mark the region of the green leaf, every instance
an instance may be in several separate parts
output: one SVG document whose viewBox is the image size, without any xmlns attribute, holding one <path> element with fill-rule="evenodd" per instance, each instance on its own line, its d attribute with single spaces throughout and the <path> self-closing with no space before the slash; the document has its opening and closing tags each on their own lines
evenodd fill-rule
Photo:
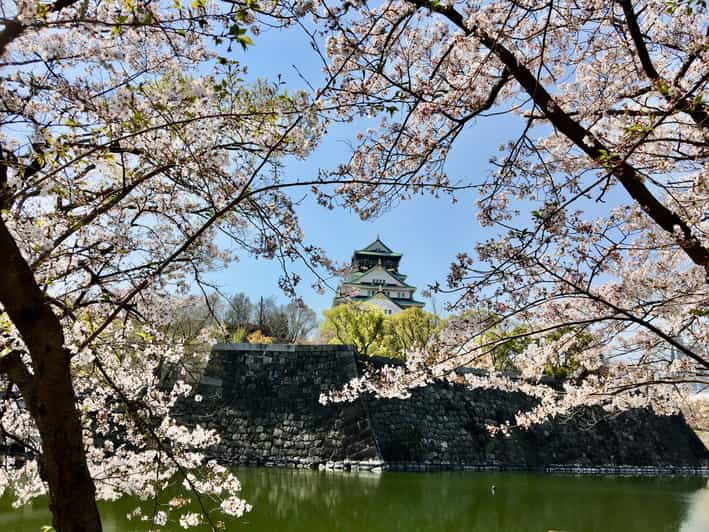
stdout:
<svg viewBox="0 0 709 532">
<path fill-rule="evenodd" d="M 80 11 L 79 16 L 80 18 L 84 18 L 87 11 L 88 7 L 89 0 L 83 0 L 80 7 Z"/>
<path fill-rule="evenodd" d="M 232 37 L 237 38 L 241 35 L 245 34 L 246 32 L 247 31 L 237 24 L 232 24 L 229 29 L 228 32 Z"/>
<path fill-rule="evenodd" d="M 253 45 L 253 41 L 252 40 L 249 36 L 245 35 L 240 35 L 242 36 L 237 37 L 237 40 L 241 45 L 244 50 L 246 50 L 247 46 Z"/>
<path fill-rule="evenodd" d="M 136 334 L 141 338 L 141 339 L 147 343 L 152 342 L 153 338 L 153 336 L 147 332 L 141 331 Z"/>
<path fill-rule="evenodd" d="M 709 317 L 709 306 L 708 308 L 700 309 L 690 309 L 689 312 L 691 314 L 698 317 Z"/>
</svg>

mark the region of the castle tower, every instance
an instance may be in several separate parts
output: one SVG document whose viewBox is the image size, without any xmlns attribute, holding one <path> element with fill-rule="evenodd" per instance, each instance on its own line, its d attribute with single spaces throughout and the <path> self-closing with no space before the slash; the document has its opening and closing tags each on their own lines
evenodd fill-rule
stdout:
<svg viewBox="0 0 709 532">
<path fill-rule="evenodd" d="M 333 306 L 343 303 L 349 300 L 374 304 L 380 307 L 387 314 L 393 314 L 410 307 L 417 307 L 422 308 L 425 304 L 412 298 L 416 288 L 405 283 L 406 275 L 401 274 L 398 269 L 402 254 L 394 252 L 380 240 L 378 235 L 376 240 L 364 248 L 354 251 L 351 262 L 351 275 L 341 283 L 337 290 Z"/>
</svg>

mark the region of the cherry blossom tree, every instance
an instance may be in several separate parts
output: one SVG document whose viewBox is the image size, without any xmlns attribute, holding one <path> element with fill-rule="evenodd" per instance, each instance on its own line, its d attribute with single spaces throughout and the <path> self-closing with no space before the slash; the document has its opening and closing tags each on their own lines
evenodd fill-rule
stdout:
<svg viewBox="0 0 709 532">
<path fill-rule="evenodd" d="M 538 382 L 546 365 L 570 348 L 578 365 L 563 394 L 526 387 L 542 401 L 538 411 L 519 419 L 521 424 L 563 412 L 576 405 L 598 402 L 611 408 L 652 405 L 662 412 L 672 411 L 669 400 L 689 391 L 691 385 L 706 385 L 709 366 L 709 177 L 707 167 L 709 123 L 708 84 L 709 19 L 705 2 L 663 0 L 596 2 L 545 1 L 387 0 L 376 3 L 320 1 L 306 4 L 321 25 L 329 68 L 339 79 L 328 93 L 340 118 L 360 117 L 378 125 L 359 134 L 350 158 L 333 173 L 369 183 L 320 193 L 323 204 L 342 203 L 369 217 L 420 191 L 421 184 L 457 185 L 477 188 L 477 218 L 490 237 L 474 244 L 474 253 L 460 253 L 444 285 L 434 288 L 457 294 L 456 309 L 475 308 L 500 319 L 448 329 L 449 342 L 428 374 L 443 376 L 488 354 L 500 344 L 525 338 L 532 340 L 517 361 L 522 381 L 496 380 L 495 386 L 509 387 Z M 503 155 L 492 158 L 488 177 L 448 176 L 445 164 L 452 150 L 463 149 L 476 130 L 482 135 L 489 117 L 505 113 L 518 116 L 519 133 L 501 148 Z M 524 324 L 519 334 L 490 340 L 488 333 L 506 322 Z M 489 386 L 491 381 L 472 376 L 471 385 Z M 396 181 L 399 187 L 380 187 L 380 179 Z M 381 381 L 392 387 L 391 374 Z M 427 380 L 408 376 L 409 383 Z"/>
<path fill-rule="evenodd" d="M 132 513 L 158 526 L 172 520 L 186 527 L 206 523 L 214 530 L 221 525 L 212 508 L 240 516 L 249 506 L 236 495 L 240 484 L 223 466 L 204 464 L 199 450 L 216 442 L 217 435 L 199 428 L 182 428 L 170 415 L 171 407 L 191 390 L 182 378 L 167 390 L 159 378 L 165 362 L 178 365 L 186 353 L 169 333 L 176 297 L 192 286 L 204 286 L 203 273 L 234 260 L 240 252 L 281 261 L 304 260 L 316 267 L 327 263 L 321 251 L 305 244 L 287 188 L 299 183 L 285 180 L 278 161 L 285 157 L 303 158 L 324 131 L 313 101 L 305 92 L 285 93 L 277 83 L 244 83 L 244 68 L 232 51 L 248 46 L 262 23 L 287 24 L 293 19 L 281 5 L 249 1 L 137 2 L 129 0 L 17 0 L 0 6 L 0 384 L 3 388 L 0 433 L 2 440 L 20 445 L 28 456 L 6 462 L 0 477 L 0 493 L 11 487 L 19 503 L 46 491 L 57 532 L 101 531 L 96 501 L 127 494 L 153 500 L 152 511 Z M 193 502 L 179 497 L 158 505 L 158 494 L 176 477 L 194 494 Z M 291 294 L 299 279 L 285 271 L 279 285 Z M 217 236 L 232 244 L 229 252 L 216 245 Z"/>
<path fill-rule="evenodd" d="M 198 449 L 214 442 L 214 433 L 181 427 L 168 414 L 173 403 L 190 392 L 182 381 L 165 391 L 156 370 L 166 356 L 177 362 L 184 354 L 164 338 L 174 293 L 203 282 L 203 273 L 236 258 L 214 244 L 218 234 L 258 257 L 326 263 L 321 251 L 305 244 L 286 188 L 306 183 L 285 181 L 278 159 L 306 156 L 325 130 L 321 112 L 330 107 L 332 119 L 381 118 L 380 127 L 362 133 L 351 158 L 332 175 L 316 179 L 343 185 L 319 189 L 321 202 L 353 206 L 365 219 L 429 186 L 436 193 L 455 189 L 443 166 L 461 133 L 494 112 L 519 113 L 522 134 L 510 142 L 487 179 L 459 185 L 479 188 L 478 218 L 495 236 L 476 245 L 476 259 L 462 253 L 449 275 L 449 289 L 460 293 L 459 305 L 481 307 L 502 319 L 531 324 L 522 334 L 534 339 L 564 327 L 583 334 L 583 349 L 572 332 L 550 342 L 531 342 L 518 361 L 523 380 L 466 375 L 470 385 L 522 388 L 540 399 L 540 407 L 519 420 L 522 425 L 592 400 L 620 408 L 650 404 L 662 410 L 671 394 L 689 382 L 706 382 L 697 369 L 708 369 L 707 276 L 709 269 L 707 149 L 707 16 L 701 2 L 458 2 L 386 0 L 377 4 L 298 2 L 293 6 L 245 1 L 18 0 L 0 6 L 0 299 L 2 399 L 1 435 L 31 451 L 31 458 L 1 470 L 0 489 L 11 485 L 20 503 L 46 489 L 57 532 L 101 530 L 95 499 L 130 494 L 155 500 L 150 512 L 133 512 L 159 526 L 171 519 L 186 527 L 205 522 L 216 530 L 210 503 L 235 516 L 249 508 L 236 494 L 239 482 L 221 466 L 203 463 Z M 286 24 L 310 11 L 327 37 L 327 83 L 317 95 L 287 94 L 268 82 L 244 85 L 242 66 L 229 51 L 249 44 L 263 22 Z M 450 328 L 439 352 L 407 355 L 407 366 L 382 374 L 388 390 L 399 390 L 445 375 L 500 343 L 478 340 L 486 327 Z M 558 348 L 573 349 L 579 369 L 562 398 L 533 381 Z M 157 495 L 177 474 L 194 494 L 199 513 L 180 497 L 161 505 Z M 299 278 L 284 274 L 280 286 L 291 293 Z"/>
</svg>

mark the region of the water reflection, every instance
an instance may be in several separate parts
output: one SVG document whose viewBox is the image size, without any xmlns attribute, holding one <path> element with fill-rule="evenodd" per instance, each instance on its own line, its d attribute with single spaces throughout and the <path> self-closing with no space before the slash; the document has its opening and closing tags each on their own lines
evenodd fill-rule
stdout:
<svg viewBox="0 0 709 532">
<path fill-rule="evenodd" d="M 318 472 L 305 470 L 277 471 L 250 470 L 237 472 L 240 479 L 245 486 L 245 497 L 267 507 L 270 516 L 285 520 L 297 513 L 302 513 L 304 508 L 310 508 L 314 511 L 319 507 L 322 512 L 337 513 L 339 509 L 347 507 L 352 494 L 356 493 L 358 497 L 366 498 L 375 497 L 382 475 L 370 473 L 350 473 L 331 471 Z"/>
<path fill-rule="evenodd" d="M 689 497 L 689 501 L 687 515 L 680 528 L 680 532 L 709 532 L 709 479 L 708 482 L 708 487 L 700 490 L 696 492 Z"/>
<path fill-rule="evenodd" d="M 551 530 L 601 532 L 676 532 L 695 515 L 700 515 L 707 501 L 695 494 L 705 484 L 702 479 L 653 479 L 570 477 L 514 474 L 382 474 L 380 481 L 351 475 L 327 475 L 305 472 L 249 470 L 241 472 L 246 492 L 256 506 L 248 521 L 249 529 L 261 532 L 270 530 L 323 532 L 337 531 L 492 531 L 536 532 Z M 698 524 L 699 528 L 682 529 L 681 532 L 709 532 L 705 524 Z M 497 486 L 493 495 L 491 485 Z"/>
<path fill-rule="evenodd" d="M 380 475 L 288 470 L 245 469 L 236 471 L 244 486 L 244 495 L 255 507 L 245 518 L 227 523 L 228 531 L 281 532 L 543 532 L 551 530 L 570 532 L 709 532 L 709 490 L 705 479 L 639 478 L 611 478 L 509 474 L 448 473 L 424 474 L 386 473 Z M 5 501 L 0 500 L 0 530 L 4 532 L 35 532 L 50 522 L 45 500 L 20 510 L 11 510 Z M 117 502 L 101 504 L 106 532 L 146 531 L 149 527 L 142 523 L 128 522 L 124 516 L 138 504 L 137 500 L 123 499 Z M 182 530 L 176 524 L 171 532 Z"/>
</svg>

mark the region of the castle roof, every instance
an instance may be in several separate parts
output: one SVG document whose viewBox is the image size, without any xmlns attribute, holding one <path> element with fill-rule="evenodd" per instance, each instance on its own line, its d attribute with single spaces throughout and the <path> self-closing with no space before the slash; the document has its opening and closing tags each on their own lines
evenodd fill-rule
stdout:
<svg viewBox="0 0 709 532">
<path fill-rule="evenodd" d="M 362 254 L 367 255 L 382 256 L 393 257 L 401 257 L 403 254 L 394 252 L 387 246 L 383 242 L 378 235 L 375 241 L 374 241 L 364 248 L 359 250 L 355 250 L 354 253 L 356 255 Z"/>
<path fill-rule="evenodd" d="M 423 308 L 426 303 L 417 300 L 392 297 L 387 295 L 383 292 L 379 292 L 373 296 L 365 295 L 353 295 L 346 298 L 343 297 L 339 298 L 335 298 L 335 301 L 344 301 L 345 299 L 357 302 L 362 303 L 378 298 L 383 298 L 392 302 L 402 309 L 413 307 Z"/>
<path fill-rule="evenodd" d="M 399 273 L 398 269 L 402 254 L 392 251 L 377 235 L 376 239 L 364 248 L 354 251 L 352 258 L 352 270 L 349 276 L 340 283 L 333 304 L 337 305 L 348 300 L 359 301 L 369 301 L 383 308 L 388 313 L 410 307 L 424 307 L 424 303 L 413 299 L 416 288 L 404 282 L 407 276 Z"/>
<path fill-rule="evenodd" d="M 414 288 L 414 287 L 404 282 L 406 276 L 386 269 L 380 265 L 376 265 L 367 270 L 353 273 L 344 281 L 344 284 L 356 284 L 361 283 L 363 278 L 376 271 L 383 272 L 386 276 L 390 277 L 393 282 L 388 284 L 392 286 L 399 286 L 405 288 Z"/>
</svg>

